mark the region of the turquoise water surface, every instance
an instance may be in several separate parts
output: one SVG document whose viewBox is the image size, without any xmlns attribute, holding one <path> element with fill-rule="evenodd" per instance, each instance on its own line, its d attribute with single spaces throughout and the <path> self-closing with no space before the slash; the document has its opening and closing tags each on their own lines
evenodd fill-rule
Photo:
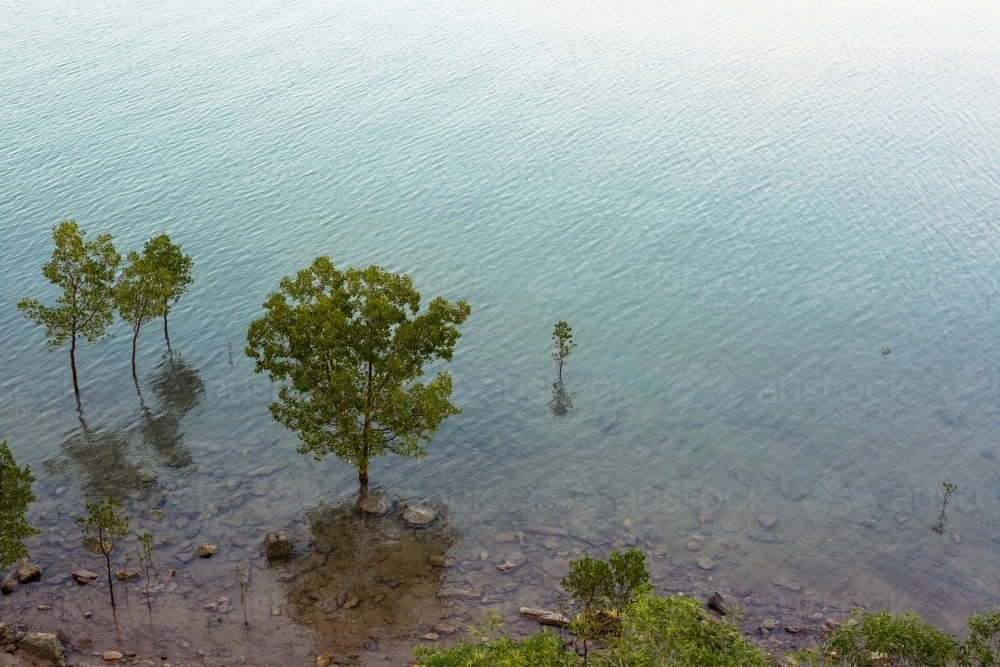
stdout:
<svg viewBox="0 0 1000 667">
<path fill-rule="evenodd" d="M 85 500 L 120 490 L 136 508 L 191 514 L 180 540 L 245 541 L 230 563 L 248 559 L 263 533 L 288 525 L 322 502 L 335 505 L 356 492 L 356 476 L 347 464 L 298 456 L 295 437 L 272 422 L 266 408 L 275 393 L 242 353 L 247 325 L 281 278 L 326 253 L 340 266 L 376 264 L 412 276 L 425 297 L 465 298 L 474 308 L 449 369 L 462 414 L 447 421 L 420 462 L 387 457 L 373 465 L 371 482 L 398 496 L 443 503 L 458 534 L 457 554 L 489 549 L 495 533 L 544 522 L 599 543 L 635 535 L 641 547 L 664 552 L 654 573 L 666 590 L 747 592 L 749 616 L 839 612 L 861 592 L 873 606 L 910 607 L 949 628 L 1000 599 L 1000 403 L 1000 14 L 990 2 L 861 3 L 731 2 L 329 2 L 256 0 L 242 3 L 22 3 L 5 7 L 0 27 L 0 437 L 35 470 L 43 534 L 28 545 L 57 570 L 77 533 L 71 521 Z M 172 365 L 155 324 L 140 336 L 140 396 L 130 380 L 128 330 L 78 353 L 84 414 L 75 411 L 66 349 L 47 353 L 42 332 L 15 311 L 19 298 L 53 296 L 39 269 L 51 252 L 50 229 L 69 217 L 93 234 L 110 231 L 123 251 L 164 230 L 194 258 L 196 283 L 171 316 Z M 557 319 L 571 323 L 578 346 L 563 372 L 575 407 L 562 419 L 548 411 L 555 371 L 548 338 Z M 224 529 L 203 513 L 263 465 L 268 486 L 246 506 L 253 514 Z M 958 485 L 945 536 L 933 534 L 943 480 Z M 780 517 L 769 531 L 755 521 L 764 512 Z M 695 565 L 707 553 L 717 561 L 711 572 Z"/>
</svg>

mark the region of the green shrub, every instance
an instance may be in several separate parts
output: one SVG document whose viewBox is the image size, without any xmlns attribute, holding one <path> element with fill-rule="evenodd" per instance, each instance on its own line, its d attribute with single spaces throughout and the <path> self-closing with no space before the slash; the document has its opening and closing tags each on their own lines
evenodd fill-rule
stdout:
<svg viewBox="0 0 1000 667">
<path fill-rule="evenodd" d="M 970 630 L 970 634 L 960 648 L 958 662 L 964 667 L 996 667 L 1000 666 L 1000 610 L 994 609 L 987 613 L 973 615 L 967 623 Z"/>
<path fill-rule="evenodd" d="M 685 597 L 661 597 L 646 593 L 634 601 L 625 611 L 623 617 L 624 631 L 621 636 L 609 639 L 606 649 L 596 652 L 592 656 L 596 665 L 610 667 L 658 667 L 673 666 L 724 667 L 765 667 L 772 664 L 756 647 L 745 639 L 736 625 L 724 621 L 720 623 L 710 616 L 699 601 Z"/>
<path fill-rule="evenodd" d="M 876 613 L 862 612 L 857 613 L 833 633 L 823 648 L 832 663 L 861 667 L 945 667 L 956 663 L 960 646 L 955 637 L 923 623 L 919 617 L 909 611 L 895 616 L 884 610 Z"/>
<path fill-rule="evenodd" d="M 573 653 L 567 650 L 562 638 L 552 632 L 538 632 L 520 641 L 505 637 L 480 645 L 464 639 L 459 645 L 449 649 L 433 649 L 425 647 L 418 647 L 415 652 L 417 662 L 420 667 L 574 667 L 580 664 L 580 659 Z"/>
</svg>

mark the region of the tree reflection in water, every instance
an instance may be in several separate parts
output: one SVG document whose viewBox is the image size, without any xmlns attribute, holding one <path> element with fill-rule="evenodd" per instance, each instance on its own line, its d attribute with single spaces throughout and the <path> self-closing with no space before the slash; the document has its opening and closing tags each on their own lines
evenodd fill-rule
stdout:
<svg viewBox="0 0 1000 667">
<path fill-rule="evenodd" d="M 553 384 L 552 397 L 549 403 L 549 407 L 553 415 L 560 417 L 564 416 L 571 410 L 573 406 L 571 394 L 567 391 L 562 381 L 559 381 Z"/>
<path fill-rule="evenodd" d="M 147 495 L 155 489 L 155 475 L 143 455 L 148 453 L 158 465 L 180 468 L 193 464 L 190 449 L 184 444 L 181 424 L 185 415 L 198 405 L 204 392 L 204 384 L 197 370 L 188 364 L 178 351 L 167 351 L 148 376 L 148 385 L 156 400 L 154 408 L 148 407 L 137 385 L 140 408 L 137 418 L 123 425 L 90 424 L 82 408 L 78 408 L 79 428 L 73 430 L 61 446 L 62 456 L 45 462 L 46 469 L 55 474 L 72 470 L 80 477 L 81 492 L 88 498 L 96 499 L 114 495 Z"/>
<path fill-rule="evenodd" d="M 358 506 L 355 498 L 335 506 L 321 505 L 308 512 L 310 551 L 292 560 L 287 566 L 287 577 L 292 579 L 287 591 L 289 615 L 313 628 L 323 650 L 344 656 L 363 647 L 373 650 L 380 642 L 389 643 L 403 639 L 417 627 L 428 628 L 454 613 L 448 606 L 447 595 L 441 595 L 446 576 L 445 557 L 459 535 L 458 530 L 446 522 L 446 507 L 437 506 L 438 518 L 425 528 L 412 528 L 401 517 L 406 502 L 397 501 L 389 512 L 380 516 L 367 515 Z"/>
</svg>

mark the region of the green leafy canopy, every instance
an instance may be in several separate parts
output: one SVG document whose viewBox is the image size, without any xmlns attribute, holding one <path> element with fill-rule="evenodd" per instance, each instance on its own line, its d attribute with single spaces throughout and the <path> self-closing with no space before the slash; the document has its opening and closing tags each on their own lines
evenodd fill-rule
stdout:
<svg viewBox="0 0 1000 667">
<path fill-rule="evenodd" d="M 270 294 L 264 304 L 266 315 L 250 323 L 246 352 L 256 363 L 256 373 L 267 372 L 272 382 L 283 382 L 278 401 L 269 407 L 275 420 L 298 433 L 303 442 L 298 451 L 313 454 L 317 460 L 330 453 L 354 465 L 365 484 L 370 458 L 390 453 L 416 457 L 426 455 L 421 443 L 428 441 L 446 417 L 461 412 L 449 402 L 452 389 L 451 376 L 441 371 L 426 383 L 415 381 L 424 374 L 425 364 L 437 360 L 450 361 L 459 335 L 458 328 L 470 314 L 470 306 L 463 301 L 452 303 L 438 296 L 421 313 L 419 296 L 409 276 L 390 273 L 377 266 L 337 270 L 328 257 L 318 257 L 309 268 L 281 281 L 280 291 Z"/>
<path fill-rule="evenodd" d="M 40 532 L 29 525 L 25 517 L 28 505 L 37 499 L 30 489 L 36 478 L 30 473 L 30 467 L 19 468 L 16 463 L 6 441 L 0 441 L 0 569 L 5 569 L 21 558 L 28 557 L 28 552 L 22 540 Z"/>
<path fill-rule="evenodd" d="M 55 247 L 51 260 L 43 266 L 43 274 L 49 281 L 62 289 L 53 306 L 47 306 L 34 299 L 23 299 L 17 306 L 29 319 L 44 326 L 49 345 L 57 346 L 79 335 L 94 343 L 106 335 L 106 330 L 113 320 L 112 300 L 115 274 L 122 258 L 113 246 L 111 234 L 102 234 L 92 241 L 84 241 L 85 232 L 79 228 L 75 221 L 63 221 L 52 230 Z"/>
</svg>

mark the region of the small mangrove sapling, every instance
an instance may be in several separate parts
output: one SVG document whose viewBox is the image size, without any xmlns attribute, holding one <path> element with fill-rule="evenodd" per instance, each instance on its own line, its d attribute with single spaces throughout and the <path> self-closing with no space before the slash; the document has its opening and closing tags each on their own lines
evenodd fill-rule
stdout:
<svg viewBox="0 0 1000 667">
<path fill-rule="evenodd" d="M 562 383 L 562 372 L 563 366 L 567 358 L 571 355 L 572 351 L 577 345 L 573 340 L 571 327 L 564 321 L 558 321 L 555 326 L 552 337 L 556 347 L 556 351 L 552 353 L 552 358 L 557 364 L 559 383 Z"/>
<path fill-rule="evenodd" d="M 942 490 L 943 498 L 941 511 L 937 522 L 932 526 L 932 530 L 939 535 L 943 535 L 946 530 L 946 524 L 947 520 L 946 509 L 947 504 L 952 494 L 957 490 L 957 486 L 946 482 L 942 482 Z"/>
<path fill-rule="evenodd" d="M 150 622 L 152 622 L 151 609 L 151 602 L 149 594 L 150 576 L 150 572 L 153 567 L 153 536 L 149 532 L 145 532 L 138 537 L 140 548 L 137 560 L 139 567 L 143 574 L 145 579 L 144 592 L 150 616 Z"/>
<path fill-rule="evenodd" d="M 245 627 L 249 628 L 249 626 L 246 599 L 249 585 L 249 567 L 242 565 L 237 565 L 236 569 L 239 579 L 241 605 L 244 613 Z"/>
<path fill-rule="evenodd" d="M 100 502 L 87 504 L 88 517 L 77 517 L 76 521 L 85 536 L 91 536 L 97 538 L 98 552 L 95 556 L 99 562 L 103 560 L 107 575 L 112 609 L 116 607 L 113 587 L 112 566 L 117 562 L 119 546 L 130 532 L 130 517 L 119 513 L 121 502 L 118 498 L 110 497 Z"/>
</svg>

